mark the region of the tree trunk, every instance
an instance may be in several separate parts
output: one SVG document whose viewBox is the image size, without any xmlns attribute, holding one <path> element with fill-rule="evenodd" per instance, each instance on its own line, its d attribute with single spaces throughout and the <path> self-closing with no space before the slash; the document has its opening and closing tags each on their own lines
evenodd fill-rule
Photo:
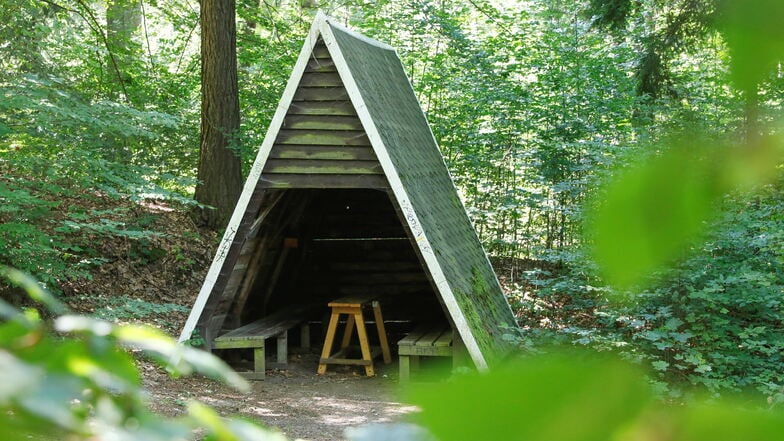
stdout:
<svg viewBox="0 0 784 441">
<path fill-rule="evenodd" d="M 196 213 L 197 222 L 214 229 L 224 228 L 242 190 L 241 162 L 237 149 L 237 137 L 239 126 L 239 105 L 237 77 L 235 0 L 201 0 L 201 29 L 202 33 L 201 54 L 202 93 L 200 154 L 197 178 L 198 182 L 194 197 L 200 203 L 214 208 L 198 209 Z"/>
</svg>

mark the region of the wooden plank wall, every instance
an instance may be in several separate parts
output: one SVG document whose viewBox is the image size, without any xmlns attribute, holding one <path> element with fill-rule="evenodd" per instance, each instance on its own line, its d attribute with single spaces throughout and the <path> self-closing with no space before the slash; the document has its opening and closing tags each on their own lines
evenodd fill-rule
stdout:
<svg viewBox="0 0 784 441">
<path fill-rule="evenodd" d="M 262 187 L 270 188 L 388 188 L 388 184 L 366 134 L 344 87 L 339 75 L 323 41 L 319 41 L 315 47 L 264 168 L 261 180 Z"/>
<path fill-rule="evenodd" d="M 385 319 L 414 321 L 433 320 L 446 321 L 436 293 L 386 192 L 374 190 L 331 189 L 327 190 L 296 190 L 307 194 L 308 201 L 304 210 L 306 222 L 299 230 L 287 233 L 298 235 L 300 245 L 295 258 L 290 258 L 270 299 L 270 311 L 294 301 L 314 301 L 326 303 L 330 300 L 344 295 L 373 293 L 381 296 Z M 258 311 L 266 309 L 258 296 L 255 305 L 248 304 Z M 260 285 L 255 292 L 259 293 L 265 289 Z"/>
</svg>

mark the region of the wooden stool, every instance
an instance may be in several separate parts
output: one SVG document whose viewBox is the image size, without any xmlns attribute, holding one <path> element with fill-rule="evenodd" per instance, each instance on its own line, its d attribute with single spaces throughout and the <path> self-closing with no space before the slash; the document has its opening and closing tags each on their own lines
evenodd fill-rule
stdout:
<svg viewBox="0 0 784 441">
<path fill-rule="evenodd" d="M 327 305 L 331 308 L 331 315 L 318 368 L 318 374 L 325 374 L 328 364 L 360 365 L 364 367 L 367 376 L 374 376 L 373 359 L 381 352 L 385 364 L 390 364 L 391 356 L 383 321 L 379 302 L 374 300 L 375 296 L 351 296 L 334 300 Z M 370 348 L 362 308 L 368 305 L 372 306 L 380 343 L 380 347 Z M 361 359 L 350 359 L 345 357 L 353 332 L 355 326 L 359 340 L 362 357 Z M 347 321 L 340 348 L 337 352 L 331 354 L 337 328 L 341 314 L 347 314 Z"/>
</svg>

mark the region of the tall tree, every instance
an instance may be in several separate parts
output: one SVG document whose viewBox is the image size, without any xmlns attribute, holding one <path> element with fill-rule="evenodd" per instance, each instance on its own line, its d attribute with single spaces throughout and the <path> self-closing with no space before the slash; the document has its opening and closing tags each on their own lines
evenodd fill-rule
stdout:
<svg viewBox="0 0 784 441">
<path fill-rule="evenodd" d="M 200 21 L 202 34 L 201 47 L 202 102 L 201 111 L 201 133 L 200 152 L 195 200 L 214 209 L 198 209 L 196 220 L 213 229 L 224 227 L 240 194 L 242 185 L 241 161 L 237 146 L 237 134 L 240 124 L 237 74 L 235 0 L 202 0 Z"/>
</svg>

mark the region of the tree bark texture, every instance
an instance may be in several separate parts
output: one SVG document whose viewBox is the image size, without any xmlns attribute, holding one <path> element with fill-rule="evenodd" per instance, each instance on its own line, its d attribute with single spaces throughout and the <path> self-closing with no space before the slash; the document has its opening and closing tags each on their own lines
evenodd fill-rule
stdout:
<svg viewBox="0 0 784 441">
<path fill-rule="evenodd" d="M 235 0 L 201 0 L 201 57 L 202 91 L 200 156 L 197 176 L 199 181 L 194 196 L 197 201 L 215 208 L 197 210 L 197 221 L 213 229 L 225 227 L 242 189 L 241 161 L 236 146 L 240 121 L 237 76 Z"/>
</svg>

